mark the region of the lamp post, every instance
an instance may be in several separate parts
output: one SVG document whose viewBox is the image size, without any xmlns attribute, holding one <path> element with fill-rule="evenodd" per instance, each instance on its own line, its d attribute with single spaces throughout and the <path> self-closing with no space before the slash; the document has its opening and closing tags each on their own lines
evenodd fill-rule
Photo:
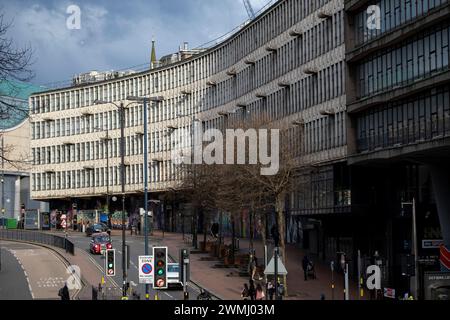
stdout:
<svg viewBox="0 0 450 320">
<path fill-rule="evenodd" d="M 109 181 L 110 183 L 109 176 L 109 143 L 110 139 L 109 134 L 109 129 L 110 128 L 106 127 L 106 136 L 107 137 L 100 139 L 104 141 L 106 148 L 106 182 L 107 180 L 106 186 L 107 190 L 106 191 L 106 201 L 108 220 L 108 226 L 111 230 L 112 228 L 111 215 L 110 209 L 109 188 Z M 94 128 L 94 129 L 99 130 L 103 130 L 103 128 L 95 127 Z"/>
<path fill-rule="evenodd" d="M 115 102 L 96 100 L 93 104 L 112 104 L 117 108 L 119 112 L 120 124 L 121 136 L 120 143 L 121 165 L 121 182 L 122 204 L 122 282 L 122 294 L 124 298 L 126 296 L 127 286 L 127 275 L 126 258 L 125 254 L 126 250 L 125 225 L 125 168 L 125 138 L 124 134 L 125 120 L 125 109 L 132 103 L 128 103 L 125 107 L 122 101 L 118 106 Z"/>
<path fill-rule="evenodd" d="M 2 192 L 1 197 L 2 199 L 1 212 L 3 220 L 2 219 L 3 224 L 3 227 L 6 228 L 5 222 L 4 218 L 5 218 L 5 179 L 4 160 L 5 154 L 4 147 L 5 149 L 4 140 L 4 134 L 3 129 L 5 128 L 0 128 L 2 129 L 1 140 L 1 152 L 2 150 L 1 164 L 2 168 L 1 181 Z M 1 112 L 0 115 L 0 120 L 5 120 L 9 118 L 8 114 Z"/>
<path fill-rule="evenodd" d="M 403 210 L 405 205 L 411 205 L 412 207 L 412 251 L 414 258 L 414 292 L 413 297 L 418 300 L 419 288 L 419 283 L 418 260 L 418 251 L 417 236 L 416 213 L 416 202 L 414 197 L 411 202 L 402 202 L 401 205 L 402 210 Z"/>
<path fill-rule="evenodd" d="M 144 156 L 143 163 L 144 175 L 144 254 L 147 255 L 149 254 L 148 231 L 148 125 L 147 102 L 159 102 L 164 100 L 164 97 L 142 97 L 128 96 L 127 99 L 128 100 L 136 102 L 143 102 L 143 111 L 144 133 L 144 138 L 143 144 L 144 150 L 143 149 Z M 149 284 L 145 284 L 145 295 L 146 299 L 149 299 Z"/>
</svg>

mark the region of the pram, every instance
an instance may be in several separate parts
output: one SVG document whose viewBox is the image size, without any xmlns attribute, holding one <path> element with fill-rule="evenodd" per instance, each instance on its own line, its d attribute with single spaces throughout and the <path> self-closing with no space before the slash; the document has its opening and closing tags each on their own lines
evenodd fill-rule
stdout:
<svg viewBox="0 0 450 320">
<path fill-rule="evenodd" d="M 316 276 L 314 264 L 311 260 L 310 262 L 309 260 L 307 268 L 307 272 L 306 273 L 308 278 L 316 279 Z"/>
</svg>

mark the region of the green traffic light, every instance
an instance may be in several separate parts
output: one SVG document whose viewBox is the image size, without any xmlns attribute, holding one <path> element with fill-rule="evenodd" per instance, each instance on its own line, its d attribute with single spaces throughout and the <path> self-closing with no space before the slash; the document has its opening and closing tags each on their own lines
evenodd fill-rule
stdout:
<svg viewBox="0 0 450 320">
<path fill-rule="evenodd" d="M 164 274 L 164 270 L 162 269 L 158 269 L 157 272 L 158 275 L 160 276 Z"/>
</svg>

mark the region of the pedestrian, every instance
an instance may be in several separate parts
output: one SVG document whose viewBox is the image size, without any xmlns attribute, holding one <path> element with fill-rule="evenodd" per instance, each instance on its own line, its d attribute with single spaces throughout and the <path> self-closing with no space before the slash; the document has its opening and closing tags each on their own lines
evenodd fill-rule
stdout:
<svg viewBox="0 0 450 320">
<path fill-rule="evenodd" d="M 257 284 L 256 289 L 256 300 L 263 300 L 265 297 L 265 295 L 262 287 L 261 284 Z"/>
<path fill-rule="evenodd" d="M 302 266 L 304 273 L 304 281 L 307 281 L 307 275 L 309 263 L 309 259 L 307 255 L 305 255 L 302 260 Z"/>
<path fill-rule="evenodd" d="M 244 287 L 241 293 L 241 296 L 243 300 L 248 300 L 250 296 L 249 292 L 249 288 L 247 283 L 244 283 Z"/>
<path fill-rule="evenodd" d="M 320 300 L 326 300 L 325 296 L 326 295 L 322 293 L 320 296 Z"/>
<path fill-rule="evenodd" d="M 64 287 L 59 289 L 58 296 L 62 297 L 61 298 L 61 300 L 70 300 L 70 296 L 68 286 L 67 288 L 67 284 L 65 281 Z"/>
<path fill-rule="evenodd" d="M 256 298 L 256 290 L 254 284 L 254 282 L 251 278 L 249 281 L 249 295 L 251 300 L 255 300 Z"/>
<path fill-rule="evenodd" d="M 273 297 L 275 293 L 274 281 L 272 280 L 267 283 L 267 292 L 269 299 L 269 300 L 273 300 Z"/>
<path fill-rule="evenodd" d="M 279 246 L 279 234 L 278 229 L 276 225 L 273 225 L 271 229 L 271 234 L 274 241 L 274 246 L 277 247 Z"/>
<path fill-rule="evenodd" d="M 284 285 L 282 283 L 278 282 L 278 294 L 277 292 L 278 296 L 278 300 L 282 300 L 283 299 L 284 291 Z"/>
<path fill-rule="evenodd" d="M 141 236 L 141 223 L 140 219 L 138 219 L 137 228 L 139 236 L 140 234 Z"/>
</svg>

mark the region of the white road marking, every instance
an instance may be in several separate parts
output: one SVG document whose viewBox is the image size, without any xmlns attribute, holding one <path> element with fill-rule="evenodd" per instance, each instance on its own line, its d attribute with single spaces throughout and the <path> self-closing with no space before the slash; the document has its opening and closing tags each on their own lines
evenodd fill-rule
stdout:
<svg viewBox="0 0 450 320">
<path fill-rule="evenodd" d="M 166 295 L 173 299 L 173 296 L 166 292 L 164 292 Z"/>
</svg>

